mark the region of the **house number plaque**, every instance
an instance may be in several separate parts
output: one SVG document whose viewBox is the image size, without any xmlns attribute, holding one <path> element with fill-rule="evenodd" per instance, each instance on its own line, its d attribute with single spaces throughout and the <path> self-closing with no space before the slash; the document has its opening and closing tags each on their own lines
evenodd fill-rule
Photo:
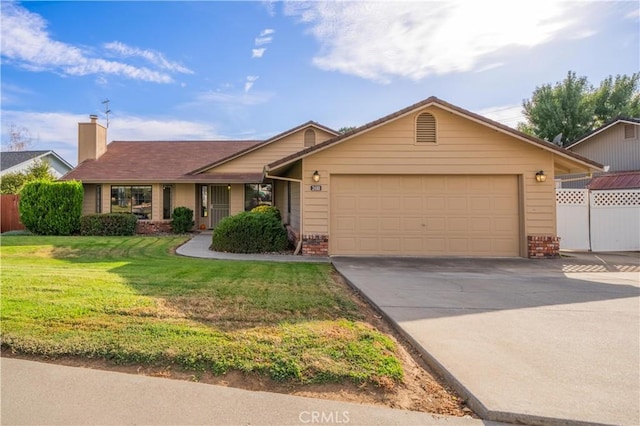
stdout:
<svg viewBox="0 0 640 426">
<path fill-rule="evenodd" d="M 311 185 L 311 191 L 322 191 L 322 186 L 320 185 Z"/>
</svg>

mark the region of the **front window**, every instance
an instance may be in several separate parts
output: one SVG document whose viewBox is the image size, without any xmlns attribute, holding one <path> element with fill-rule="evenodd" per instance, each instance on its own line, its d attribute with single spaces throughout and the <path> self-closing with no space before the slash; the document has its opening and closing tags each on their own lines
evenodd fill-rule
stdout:
<svg viewBox="0 0 640 426">
<path fill-rule="evenodd" d="M 163 219 L 166 220 L 171 219 L 172 211 L 172 186 L 168 185 L 163 185 Z"/>
<path fill-rule="evenodd" d="M 245 184 L 245 211 L 250 211 L 255 207 L 259 205 L 272 205 L 272 186 L 271 182 L 266 184 Z"/>
<path fill-rule="evenodd" d="M 152 186 L 111 186 L 111 213 L 131 213 L 140 219 L 147 220 L 151 219 L 152 205 Z"/>
</svg>

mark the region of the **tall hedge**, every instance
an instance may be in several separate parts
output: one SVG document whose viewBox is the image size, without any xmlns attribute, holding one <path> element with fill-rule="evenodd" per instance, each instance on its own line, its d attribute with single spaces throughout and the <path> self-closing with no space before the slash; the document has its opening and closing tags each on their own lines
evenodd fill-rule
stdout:
<svg viewBox="0 0 640 426">
<path fill-rule="evenodd" d="M 78 232 L 82 213 L 83 195 L 83 188 L 81 183 L 77 181 L 57 182 L 38 180 L 26 184 L 20 192 L 19 210 L 21 221 L 27 229 L 35 234 L 46 235 L 70 235 Z"/>
</svg>

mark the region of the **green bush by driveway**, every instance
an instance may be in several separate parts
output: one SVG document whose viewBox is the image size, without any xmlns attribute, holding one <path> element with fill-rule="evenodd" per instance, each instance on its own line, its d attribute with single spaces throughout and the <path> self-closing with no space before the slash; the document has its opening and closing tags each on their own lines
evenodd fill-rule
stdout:
<svg viewBox="0 0 640 426">
<path fill-rule="evenodd" d="M 178 257 L 170 253 L 185 237 L 70 237 L 8 236 L 1 239 L 2 279 L 0 306 L 2 348 L 20 353 L 52 357 L 71 356 L 104 359 L 117 363 L 171 366 L 220 374 L 232 370 L 268 376 L 276 380 L 309 383 L 352 381 L 358 383 L 383 383 L 400 381 L 403 374 L 393 341 L 364 322 L 348 289 L 333 281 L 331 265 L 323 264 L 216 261 Z"/>
</svg>

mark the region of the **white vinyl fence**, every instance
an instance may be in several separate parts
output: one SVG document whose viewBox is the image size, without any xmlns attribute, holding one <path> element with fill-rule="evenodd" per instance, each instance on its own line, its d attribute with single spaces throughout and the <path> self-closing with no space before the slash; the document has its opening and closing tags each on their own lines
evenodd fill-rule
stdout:
<svg viewBox="0 0 640 426">
<path fill-rule="evenodd" d="M 640 189 L 612 190 L 556 189 L 557 213 L 557 231 L 560 238 L 560 249 L 603 251 L 625 251 L 640 250 Z"/>
</svg>

